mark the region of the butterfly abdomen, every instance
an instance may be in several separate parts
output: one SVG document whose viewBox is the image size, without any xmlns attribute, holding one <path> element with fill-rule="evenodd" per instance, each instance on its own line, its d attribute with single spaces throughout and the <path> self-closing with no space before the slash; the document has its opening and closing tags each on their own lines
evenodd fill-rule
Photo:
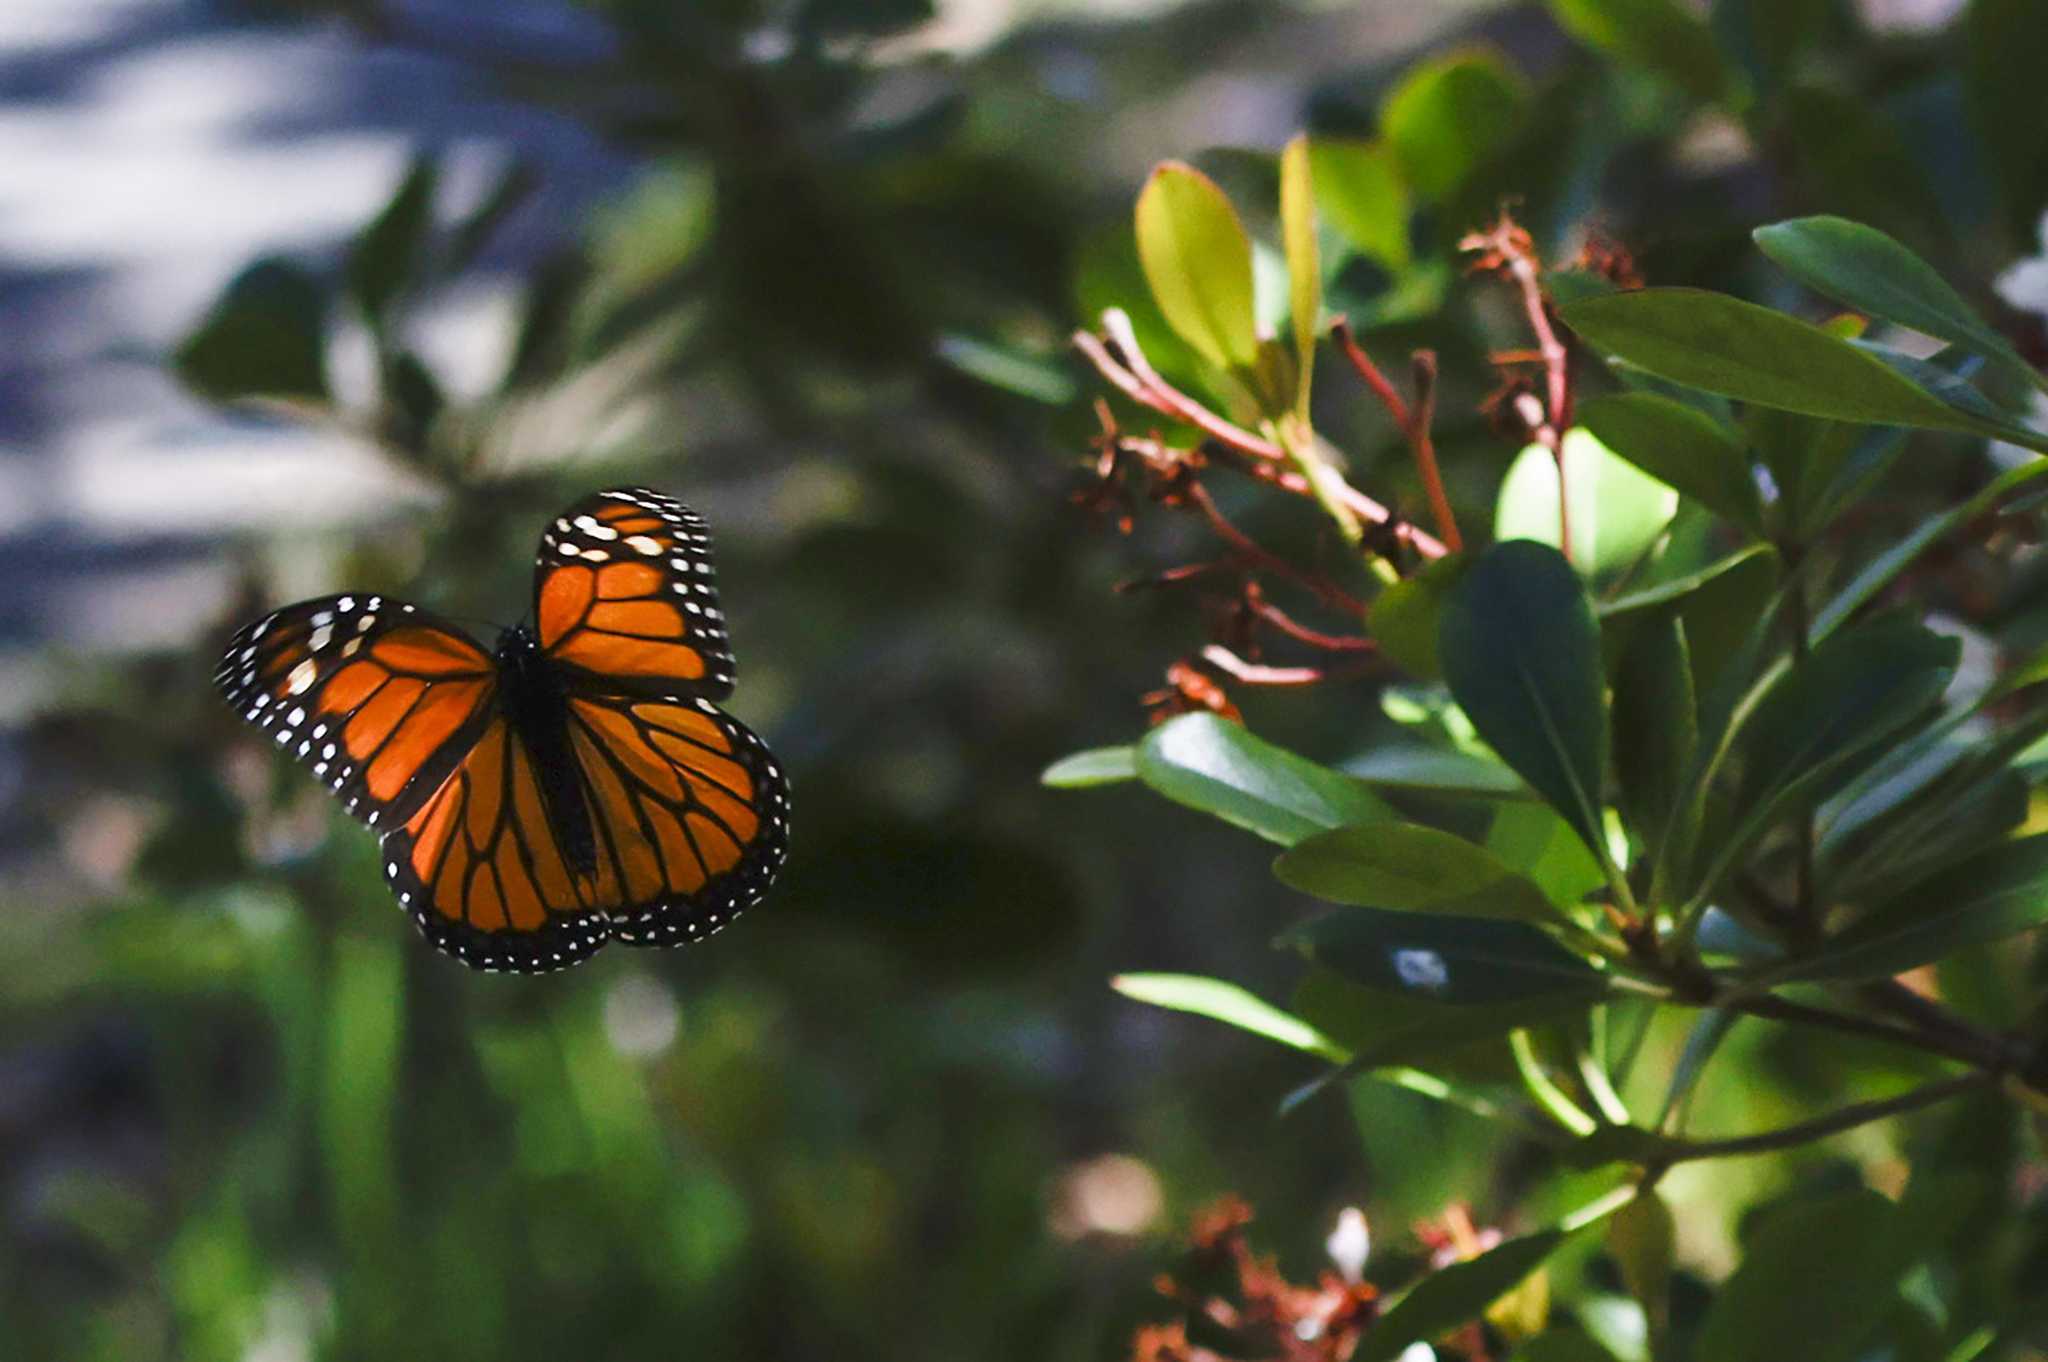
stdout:
<svg viewBox="0 0 2048 1362">
<path fill-rule="evenodd" d="M 501 634 L 497 650 L 503 708 L 514 734 L 524 744 L 535 766 L 543 804 L 569 868 L 580 878 L 588 879 L 598 872 L 597 847 L 589 806 L 570 744 L 567 695 L 556 672 L 542 654 L 534 637 L 523 627 L 513 627 Z"/>
</svg>

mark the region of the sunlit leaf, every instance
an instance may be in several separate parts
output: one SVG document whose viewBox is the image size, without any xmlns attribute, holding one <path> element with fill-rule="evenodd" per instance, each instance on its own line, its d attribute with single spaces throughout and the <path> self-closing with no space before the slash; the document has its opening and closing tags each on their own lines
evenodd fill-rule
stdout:
<svg viewBox="0 0 2048 1362">
<path fill-rule="evenodd" d="M 1189 165 L 1169 161 L 1156 168 L 1137 200 L 1135 223 L 1139 255 L 1154 299 L 1176 333 L 1211 364 L 1225 370 L 1252 366 L 1257 357 L 1251 243 L 1234 208 L 1217 184 Z"/>
<path fill-rule="evenodd" d="M 1302 841 L 1276 859 L 1274 871 L 1284 884 L 1328 901 L 1368 907 L 1540 922 L 1557 922 L 1559 914 L 1540 889 L 1477 845 L 1441 830 L 1411 823 L 1385 822 L 1335 830 Z"/>
<path fill-rule="evenodd" d="M 1121 974 L 1110 981 L 1113 989 L 1129 998 L 1162 1008 L 1203 1016 L 1241 1029 L 1287 1047 L 1342 1063 L 1350 1053 L 1307 1023 L 1234 984 L 1202 976 L 1156 973 Z"/>
<path fill-rule="evenodd" d="M 1420 570 L 1388 586 L 1373 602 L 1369 622 L 1372 634 L 1386 654 L 1419 679 L 1432 680 L 1442 677 L 1437 643 L 1444 596 L 1469 563 L 1464 555 L 1450 555 L 1430 562 Z"/>
<path fill-rule="evenodd" d="M 1653 393 L 1620 393 L 1593 398 L 1579 406 L 1578 421 L 1613 452 L 1669 486 L 1754 533 L 1761 529 L 1762 509 L 1746 453 L 1739 438 L 1697 409 Z"/>
<path fill-rule="evenodd" d="M 1157 728 L 1138 747 L 1136 766 L 1138 777 L 1160 794 L 1287 846 L 1326 829 L 1395 817 L 1394 812 L 1363 782 L 1258 739 L 1238 723 L 1208 714 L 1183 715 Z"/>
<path fill-rule="evenodd" d="M 1493 761 L 1449 748 L 1428 747 L 1413 743 L 1385 742 L 1342 764 L 1341 770 L 1383 790 L 1423 792 L 1454 796 L 1498 798 L 1528 797 L 1528 789 L 1511 769 Z"/>
<path fill-rule="evenodd" d="M 1047 767 L 1040 777 L 1042 783 L 1053 788 L 1084 788 L 1136 779 L 1136 747 L 1127 745 L 1091 749 L 1071 754 Z"/>
<path fill-rule="evenodd" d="M 1290 312 L 1298 372 L 1294 413 L 1303 424 L 1309 422 L 1309 405 L 1316 339 L 1321 309 L 1321 280 L 1316 231 L 1316 203 L 1307 136 L 1299 135 L 1289 142 L 1281 158 L 1281 215 L 1289 284 Z"/>
<path fill-rule="evenodd" d="M 1384 143 L 1317 137 L 1310 141 L 1309 155 L 1318 207 L 1349 243 L 1393 272 L 1406 268 L 1412 258 L 1409 237 L 1410 199 L 1391 150 Z"/>
<path fill-rule="evenodd" d="M 1572 563 L 1590 577 L 1606 577 L 1632 566 L 1671 522 L 1679 497 L 1672 488 L 1609 451 L 1591 431 L 1576 426 L 1563 438 L 1564 488 L 1569 497 L 1568 514 Z M 1526 539 L 1560 548 L 1560 482 L 1557 458 L 1540 444 L 1530 444 L 1511 465 L 1499 492 L 1495 524 L 1496 539 Z"/>
</svg>

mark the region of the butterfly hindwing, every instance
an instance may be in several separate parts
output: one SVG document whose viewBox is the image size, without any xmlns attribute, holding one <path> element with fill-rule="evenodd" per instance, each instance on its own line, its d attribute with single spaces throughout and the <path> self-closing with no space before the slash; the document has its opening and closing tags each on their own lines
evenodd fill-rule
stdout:
<svg viewBox="0 0 2048 1362">
<path fill-rule="evenodd" d="M 453 771 L 495 709 L 495 666 L 491 657 L 462 631 L 407 604 L 368 594 L 328 596 L 285 607 L 241 629 L 228 644 L 215 679 L 231 706 L 310 770 L 339 798 L 348 812 L 373 826 L 388 827 L 410 815 Z"/>
<path fill-rule="evenodd" d="M 576 691 L 569 698 L 571 742 L 590 794 L 602 870 L 617 886 L 618 900 L 607 905 L 615 937 L 631 945 L 672 945 L 707 937 L 758 901 L 783 863 L 788 839 L 788 784 L 778 764 L 753 732 L 705 700 L 685 694 L 609 696 Z"/>
<path fill-rule="evenodd" d="M 596 679 L 608 690 L 658 694 L 682 688 L 715 701 L 732 693 L 735 666 L 716 592 L 710 537 L 703 520 L 681 502 L 646 489 L 622 488 L 592 494 L 567 509 L 543 532 L 535 576 L 535 606 L 539 644 L 548 659 L 568 672 Z"/>
<path fill-rule="evenodd" d="M 563 968 L 595 954 L 611 933 L 606 907 L 617 894 L 616 882 L 607 876 L 578 876 L 569 863 L 545 809 L 540 776 L 527 748 L 501 716 L 488 725 L 451 776 L 405 823 L 388 833 L 381 844 L 385 873 L 394 894 L 432 945 L 479 969 L 530 972 Z"/>
</svg>

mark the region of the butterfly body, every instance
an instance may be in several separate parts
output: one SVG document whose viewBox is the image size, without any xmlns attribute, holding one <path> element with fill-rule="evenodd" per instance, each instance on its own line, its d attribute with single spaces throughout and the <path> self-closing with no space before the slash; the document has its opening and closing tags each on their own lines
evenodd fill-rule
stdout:
<svg viewBox="0 0 2048 1362">
<path fill-rule="evenodd" d="M 787 853 L 787 782 L 764 744 L 713 702 L 730 694 L 735 668 L 714 589 L 709 534 L 688 507 L 644 488 L 602 491 L 571 506 L 543 534 L 534 580 L 535 623 L 505 629 L 489 652 L 458 627 L 408 604 L 365 595 L 332 596 L 289 606 L 242 629 L 230 643 L 216 679 L 231 705 L 319 778 L 352 814 L 379 832 L 388 885 L 433 945 L 478 969 L 549 970 L 582 961 L 611 939 L 634 945 L 677 945 L 715 932 L 763 896 Z"/>
<path fill-rule="evenodd" d="M 511 733 L 523 742 L 536 771 L 542 803 L 570 870 L 581 878 L 595 875 L 597 851 L 587 792 L 576 769 L 571 743 L 567 692 L 560 676 L 550 667 L 532 632 L 521 624 L 502 631 L 495 653 L 502 704 Z"/>
</svg>

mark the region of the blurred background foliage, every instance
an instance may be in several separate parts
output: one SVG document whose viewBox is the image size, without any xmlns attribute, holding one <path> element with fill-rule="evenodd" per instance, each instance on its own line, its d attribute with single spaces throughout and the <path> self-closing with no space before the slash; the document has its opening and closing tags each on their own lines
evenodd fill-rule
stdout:
<svg viewBox="0 0 2048 1362">
<path fill-rule="evenodd" d="M 1795 308 L 1804 301 L 1749 248 L 1754 223 L 1814 210 L 1857 215 L 1914 245 L 2041 355 L 2040 323 L 1997 302 L 1989 281 L 2031 251 L 2048 191 L 2047 28 L 2028 1 L 1717 0 L 1697 24 L 1614 24 L 1617 4 L 1055 4 L 592 0 L 480 21 L 462 7 L 362 0 L 213 5 L 226 31 L 305 25 L 374 51 L 429 51 L 461 75 L 451 97 L 511 101 L 578 128 L 619 170 L 575 215 L 549 217 L 549 167 L 500 145 L 488 175 L 448 172 L 469 151 L 423 140 L 384 208 L 336 240 L 251 261 L 161 355 L 190 395 L 248 426 L 307 428 L 377 457 L 381 494 L 319 530 L 215 537 L 235 583 L 190 637 L 146 648 L 73 647 L 12 627 L 0 954 L 0 1353 L 31 1358 L 1106 1357 L 1124 1354 L 1172 1225 L 1226 1189 L 1258 1207 L 1264 1243 L 1307 1275 L 1341 1206 L 1360 1205 L 1388 1253 L 1415 1252 L 1407 1226 L 1464 1200 L 1488 1223 L 1575 1195 L 1494 1127 L 1369 1080 L 1275 1117 L 1313 1065 L 1116 997 L 1105 980 L 1125 968 L 1285 979 L 1266 943 L 1304 908 L 1270 884 L 1261 846 L 1152 800 L 1042 792 L 1036 773 L 1065 751 L 1130 737 L 1163 664 L 1202 638 L 1176 599 L 1113 586 L 1190 553 L 1186 525 L 1119 542 L 1068 503 L 1092 423 L 1070 329 L 1142 296 L 1129 205 L 1153 160 L 1189 155 L 1245 204 L 1274 203 L 1274 150 L 1297 127 L 1356 140 L 1317 176 L 1328 218 L 1355 245 L 1333 260 L 1327 295 L 1376 348 L 1441 352 L 1439 447 L 1461 519 L 1483 526 L 1515 449 L 1483 412 L 1510 298 L 1462 278 L 1454 243 L 1510 198 L 1546 253 L 1567 257 L 1592 224 L 1654 282 L 1709 285 Z M 384 894 L 370 841 L 219 707 L 206 681 L 220 637 L 264 605 L 340 588 L 389 592 L 491 628 L 525 609 L 529 544 L 559 503 L 617 480 L 661 486 L 710 518 L 742 675 L 733 709 L 771 741 L 795 779 L 794 856 L 771 902 L 707 948 L 654 955 L 615 950 L 564 977 L 478 978 L 425 949 Z M 1740 1028 L 1695 1103 L 1703 1127 L 1764 1126 L 1898 1076 L 1899 1057 L 1849 1042 Z M 1746 1207 L 1904 1175 L 1896 1147 L 1866 1131 L 1814 1153 L 1682 1170 L 1681 1274 L 1726 1272 Z M 1258 701 L 1256 728 L 1336 763 L 1384 730 L 1380 680 Z M 1412 514 L 1421 504 L 1398 437 L 1367 395 L 1326 374 L 1316 425 L 1354 458 L 1351 481 Z M 1952 564 L 1951 608 L 2003 640 L 2048 635 L 2031 577 L 1965 557 Z M 1953 459 L 1914 462 L 1854 530 L 1876 542 L 1914 523 L 1959 474 Z M 495 302 L 450 367 L 417 340 L 440 308 L 484 280 Z M 2019 1158 L 2010 1123 L 1966 1116 L 1937 1137 L 1981 1160 Z M 1307 506 L 1242 507 L 1263 539 L 1318 533 Z M 1579 1255 L 1595 1296 L 1625 1310 L 1611 1263 Z M 1138 315 L 1149 354 L 1173 362 L 1164 327 Z"/>
</svg>

